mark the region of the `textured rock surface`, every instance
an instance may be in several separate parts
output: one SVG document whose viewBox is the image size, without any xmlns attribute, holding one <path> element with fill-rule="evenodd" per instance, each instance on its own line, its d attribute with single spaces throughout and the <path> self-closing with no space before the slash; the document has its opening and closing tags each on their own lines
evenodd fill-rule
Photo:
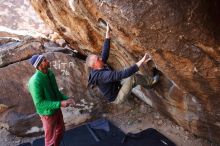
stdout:
<svg viewBox="0 0 220 146">
<path fill-rule="evenodd" d="M 1 0 L 0 11 L 1 9 L 0 16 L 0 30 L 4 30 L 7 28 L 9 28 L 13 30 L 29 30 L 29 33 L 36 33 L 36 31 L 43 33 L 47 33 L 51 31 L 50 30 L 36 14 L 36 13 L 31 6 L 28 0 L 18 0 L 20 1 L 14 0 L 3 0 L 2 2 Z"/>
<path fill-rule="evenodd" d="M 13 63 L 21 61 L 31 57 L 34 54 L 38 54 L 44 52 L 42 44 L 45 41 L 42 39 L 36 39 L 29 37 L 28 36 L 25 40 L 21 41 L 17 41 L 6 38 L 0 38 L 0 40 L 2 43 L 0 45 L 0 67 L 3 67 Z"/>
<path fill-rule="evenodd" d="M 220 4 L 217 0 L 208 1 L 192 0 L 181 1 L 181 0 L 145 0 L 136 1 L 132 0 L 124 1 L 116 0 L 102 1 L 96 0 L 92 1 L 88 0 L 70 0 L 62 1 L 40 0 L 30 0 L 33 6 L 40 16 L 49 26 L 55 30 L 68 42 L 82 53 L 93 52 L 99 53 L 100 51 L 105 29 L 101 28 L 97 20 L 101 18 L 109 22 L 113 31 L 112 34 L 112 46 L 109 63 L 112 66 L 117 69 L 123 66 L 133 63 L 146 52 L 152 55 L 154 62 L 163 75 L 160 84 L 157 85 L 155 91 L 146 91 L 146 96 L 151 101 L 152 105 L 160 110 L 193 133 L 219 142 L 220 132 L 220 110 L 219 106 L 220 102 L 219 96 L 220 88 L 220 67 L 219 65 L 220 59 L 219 36 L 220 38 L 219 20 L 220 12 L 218 8 Z M 147 73 L 146 69 L 141 72 Z"/>
<path fill-rule="evenodd" d="M 31 66 L 27 59 L 34 54 L 43 53 L 50 47 L 51 50 L 58 50 L 55 48 L 59 48 L 59 52 L 61 49 L 61 47 L 56 47 L 54 43 L 51 42 L 47 43 L 47 47 L 45 47 L 43 39 L 36 39 L 30 38 L 23 41 L 18 41 L 3 39 L 0 41 L 6 43 L 0 45 L 0 55 L 5 57 L 2 57 L 2 62 L 0 70 L 0 93 L 1 91 L 0 100 L 0 127 L 4 127 L 12 133 L 18 136 L 32 136 L 37 134 L 42 133 L 42 126 L 39 117 L 35 112 L 35 110 L 31 96 L 28 92 L 27 85 L 29 79 L 35 71 L 32 65 Z M 81 103 L 82 107 L 74 108 L 75 107 L 64 108 L 63 110 L 65 122 L 66 125 L 69 126 L 77 125 L 91 118 L 90 112 L 93 112 L 102 106 L 99 105 L 98 101 L 92 101 L 94 100 L 93 96 L 100 96 L 99 94 L 93 93 L 86 89 L 87 84 L 86 75 L 86 71 L 84 61 L 78 59 L 71 56 L 67 54 L 56 52 L 50 52 L 45 53 L 49 61 L 51 61 L 51 67 L 54 72 L 55 73 L 60 90 L 69 96 L 73 96 L 77 103 Z M 53 43 L 54 45 L 48 45 Z"/>
</svg>

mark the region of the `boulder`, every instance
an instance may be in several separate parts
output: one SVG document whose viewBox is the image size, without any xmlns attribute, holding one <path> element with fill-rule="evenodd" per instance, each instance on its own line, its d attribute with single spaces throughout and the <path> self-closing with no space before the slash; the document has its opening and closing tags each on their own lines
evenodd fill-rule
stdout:
<svg viewBox="0 0 220 146">
<path fill-rule="evenodd" d="M 145 96 L 151 98 L 152 106 L 157 108 L 179 124 L 195 134 L 211 140 L 220 142 L 220 128 L 219 124 L 220 116 L 219 114 L 220 110 L 219 104 L 220 104 L 219 94 L 220 90 L 220 68 L 219 64 L 220 60 L 219 45 L 220 34 L 219 21 L 220 12 L 219 10 L 220 2 L 217 0 L 206 1 L 194 0 L 188 0 L 184 1 L 178 0 L 145 0 L 135 1 L 131 0 L 125 1 L 117 0 L 103 1 L 93 0 L 95 1 L 85 0 L 54 1 L 44 0 L 31 0 L 31 3 L 35 10 L 44 21 L 46 23 L 76 49 L 80 52 L 85 54 L 94 53 L 100 53 L 105 31 L 99 20 L 103 20 L 109 22 L 112 30 L 111 35 L 111 49 L 109 63 L 113 68 L 117 69 L 125 67 L 134 63 L 147 51 L 152 57 L 155 65 L 161 74 L 160 82 L 155 88 L 155 90 L 149 90 L 145 92 Z M 150 73 L 146 67 L 140 71 L 144 74 Z"/>
<path fill-rule="evenodd" d="M 15 35 L 11 35 L 12 31 L 15 33 L 20 34 L 16 37 L 22 37 L 25 35 L 29 35 L 36 36 L 43 35 L 39 33 L 42 33 L 47 34 L 51 31 L 48 26 L 45 25 L 42 20 L 38 17 L 33 9 L 30 5 L 29 1 L 23 0 L 18 0 L 20 1 L 14 0 L 9 0 L 5 1 L 1 1 L 0 10 L 1 8 L 1 14 L 0 25 L 1 23 L 0 30 L 0 36 L 3 34 L 9 34 L 10 31 L 10 36 L 14 36 Z"/>
<path fill-rule="evenodd" d="M 1 91 L 0 100 L 0 126 L 5 128 L 12 133 L 18 136 L 34 136 L 42 134 L 43 130 L 41 122 L 39 116 L 36 112 L 32 99 L 28 91 L 27 87 L 28 81 L 35 71 L 35 68 L 29 63 L 27 59 L 34 54 L 43 53 L 50 62 L 51 64 L 51 68 L 54 72 L 56 76 L 57 82 L 60 89 L 63 93 L 69 96 L 74 96 L 75 101 L 82 106 L 78 107 L 73 107 L 63 108 L 63 113 L 66 126 L 72 126 L 80 124 L 84 122 L 92 117 L 91 113 L 97 110 L 102 106 L 100 100 L 97 100 L 100 95 L 97 91 L 92 93 L 87 88 L 87 73 L 84 61 L 76 58 L 74 58 L 70 55 L 59 52 L 50 52 L 44 53 L 44 46 L 43 42 L 40 42 L 32 40 L 30 42 L 22 41 L 17 41 L 15 45 L 7 44 L 11 42 L 6 43 L 7 47 L 2 44 L 1 47 L 6 47 L 2 50 L 8 50 L 5 55 L 8 59 L 12 59 L 12 61 L 5 61 L 5 66 L 0 69 L 0 93 Z M 14 53 L 12 57 L 10 51 Z"/>
<path fill-rule="evenodd" d="M 16 40 L 8 41 L 7 43 L 6 38 L 1 38 L 2 41 L 0 41 L 4 43 L 0 44 L 0 67 L 3 67 L 8 65 L 14 63 L 30 58 L 32 55 L 42 53 L 44 52 L 44 48 L 42 44 L 45 40 L 43 39 L 35 39 L 31 37 L 27 37 L 27 38 L 21 41 L 14 41 Z M 10 38 L 9 40 L 11 40 Z"/>
</svg>

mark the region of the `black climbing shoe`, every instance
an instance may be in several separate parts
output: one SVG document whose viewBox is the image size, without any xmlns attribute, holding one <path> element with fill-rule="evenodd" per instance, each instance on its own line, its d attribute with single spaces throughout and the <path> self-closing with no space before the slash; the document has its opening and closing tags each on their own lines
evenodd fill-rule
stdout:
<svg viewBox="0 0 220 146">
<path fill-rule="evenodd" d="M 158 82 L 159 80 L 159 74 L 158 74 L 154 76 L 153 79 L 151 86 L 152 86 Z"/>
</svg>

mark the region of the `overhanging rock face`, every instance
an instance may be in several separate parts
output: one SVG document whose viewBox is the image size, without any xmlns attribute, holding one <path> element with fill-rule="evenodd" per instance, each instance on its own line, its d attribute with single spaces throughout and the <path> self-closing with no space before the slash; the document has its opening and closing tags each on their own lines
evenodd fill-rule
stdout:
<svg viewBox="0 0 220 146">
<path fill-rule="evenodd" d="M 211 140 L 220 142 L 220 100 L 219 96 L 220 90 L 220 50 L 219 41 L 220 35 L 219 20 L 220 12 L 219 8 L 220 4 L 217 0 L 187 0 L 183 1 L 179 0 L 142 0 L 138 1 L 132 0 L 123 1 L 117 0 L 110 0 L 106 1 L 102 0 L 67 0 L 63 1 L 39 0 L 31 0 L 32 5 L 46 23 L 60 34 L 67 41 L 80 52 L 86 54 L 89 52 L 99 53 L 102 45 L 105 29 L 99 26 L 98 19 L 100 18 L 109 22 L 112 29 L 112 43 L 109 64 L 117 69 L 129 65 L 133 63 L 147 51 L 152 56 L 153 60 L 157 67 L 163 74 L 161 78 L 160 83 L 156 86 L 154 91 L 144 91 L 146 96 L 153 106 L 162 111 L 173 119 L 178 123 L 197 135 L 203 136 Z M 146 69 L 141 72 L 147 73 Z"/>
</svg>

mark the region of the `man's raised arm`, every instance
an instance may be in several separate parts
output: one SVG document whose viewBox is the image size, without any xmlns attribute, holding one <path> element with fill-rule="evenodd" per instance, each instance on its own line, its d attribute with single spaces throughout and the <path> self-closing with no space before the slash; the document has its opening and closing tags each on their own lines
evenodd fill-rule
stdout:
<svg viewBox="0 0 220 146">
<path fill-rule="evenodd" d="M 109 30 L 110 31 L 109 25 L 107 22 L 106 33 L 105 40 L 103 45 L 102 52 L 102 59 L 103 63 L 105 63 L 106 65 L 109 56 L 110 44 L 110 37 L 109 32 L 110 34 Z"/>
</svg>

